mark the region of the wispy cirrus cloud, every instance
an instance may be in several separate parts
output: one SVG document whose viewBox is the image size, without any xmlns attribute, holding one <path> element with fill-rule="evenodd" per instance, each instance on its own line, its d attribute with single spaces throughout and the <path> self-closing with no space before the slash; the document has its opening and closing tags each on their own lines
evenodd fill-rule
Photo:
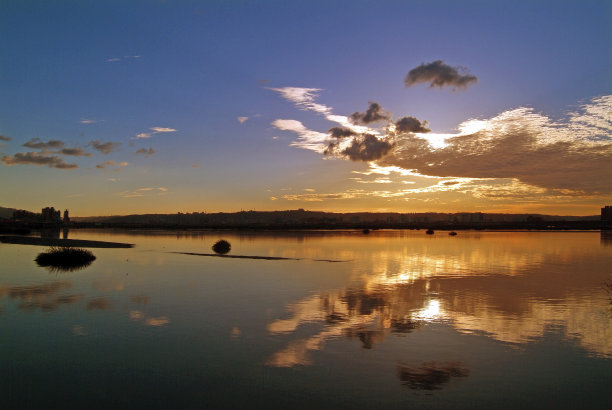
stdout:
<svg viewBox="0 0 612 410">
<path fill-rule="evenodd" d="M 142 57 L 139 55 L 130 55 L 126 56 L 120 57 L 115 57 L 109 58 L 104 61 L 108 62 L 118 62 L 124 60 L 136 59 L 140 59 Z"/>
<path fill-rule="evenodd" d="M 96 123 L 101 121 L 97 120 L 83 118 L 80 121 L 79 119 L 79 123 L 84 124 L 91 124 Z"/>
<path fill-rule="evenodd" d="M 302 110 L 314 111 L 323 114 L 330 114 L 332 110 L 330 107 L 317 103 L 315 101 L 321 89 L 317 88 L 287 87 L 281 88 L 269 88 L 269 89 L 278 93 L 284 98 L 296 104 Z"/>
<path fill-rule="evenodd" d="M 419 83 L 429 83 L 430 88 L 438 87 L 442 88 L 447 86 L 452 87 L 453 91 L 466 88 L 470 85 L 477 82 L 477 77 L 469 73 L 465 67 L 459 66 L 453 67 L 445 63 L 440 59 L 430 63 L 424 63 L 410 70 L 406 76 L 404 81 L 407 88 Z"/>
<path fill-rule="evenodd" d="M 165 133 L 176 132 L 177 130 L 173 128 L 163 127 L 156 127 L 158 126 L 149 128 L 152 132 L 146 132 L 140 133 L 136 135 L 136 138 L 140 139 L 151 138 L 153 134 L 160 133 Z"/>
<path fill-rule="evenodd" d="M 298 134 L 298 139 L 289 145 L 322 153 L 326 150 L 329 144 L 328 140 L 329 138 L 327 134 L 307 129 L 300 121 L 288 119 L 278 119 L 272 122 L 273 126 L 281 130 L 290 131 L 294 132 Z"/>
<path fill-rule="evenodd" d="M 26 165 L 45 166 L 58 169 L 73 169 L 78 168 L 77 164 L 66 163 L 63 159 L 55 155 L 51 155 L 47 153 L 29 152 L 20 152 L 11 156 L 7 155 L 1 158 L 0 159 L 4 165 L 8 166 L 19 165 Z"/>
<path fill-rule="evenodd" d="M 117 194 L 123 198 L 132 198 L 148 196 L 153 195 L 165 195 L 169 190 L 165 187 L 144 187 L 131 191 L 123 191 Z"/>
<path fill-rule="evenodd" d="M 177 130 L 172 128 L 164 127 L 151 127 L 150 130 L 151 130 L 155 133 L 161 133 L 176 132 Z"/>
</svg>

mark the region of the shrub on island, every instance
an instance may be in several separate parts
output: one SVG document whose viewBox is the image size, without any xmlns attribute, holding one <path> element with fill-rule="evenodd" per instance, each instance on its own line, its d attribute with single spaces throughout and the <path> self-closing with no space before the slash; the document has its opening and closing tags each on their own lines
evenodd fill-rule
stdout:
<svg viewBox="0 0 612 410">
<path fill-rule="evenodd" d="M 53 247 L 48 250 L 38 255 L 35 260 L 39 266 L 46 267 L 53 269 L 71 271 L 86 267 L 93 262 L 96 258 L 91 251 L 79 248 L 63 247 Z"/>
<path fill-rule="evenodd" d="M 225 240 L 221 239 L 216 242 L 212 247 L 212 249 L 215 253 L 220 254 L 225 254 L 229 252 L 231 248 L 231 246 L 229 242 Z"/>
</svg>

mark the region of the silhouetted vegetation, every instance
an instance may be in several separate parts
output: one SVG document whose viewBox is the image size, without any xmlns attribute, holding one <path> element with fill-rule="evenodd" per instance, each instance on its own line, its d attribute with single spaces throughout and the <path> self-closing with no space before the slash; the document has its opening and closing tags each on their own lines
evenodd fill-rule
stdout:
<svg viewBox="0 0 612 410">
<path fill-rule="evenodd" d="M 0 227 L 0 234 L 10 234 L 23 235 L 27 235 L 31 233 L 31 230 L 27 228 L 23 227 L 14 227 L 8 226 L 10 227 Z"/>
<path fill-rule="evenodd" d="M 50 268 L 52 270 L 72 271 L 84 268 L 92 263 L 96 258 L 91 251 L 79 248 L 59 247 L 52 247 L 46 252 L 40 253 L 35 260 L 39 266 Z"/>
<path fill-rule="evenodd" d="M 476 212 L 450 213 L 374 213 L 370 212 L 344 213 L 336 213 L 299 209 L 279 211 L 245 211 L 229 213 L 220 212 L 216 213 L 197 212 L 191 213 L 131 215 L 100 217 L 73 218 L 70 223 L 73 228 L 128 228 L 132 229 L 151 228 L 178 229 L 354 229 L 362 230 L 367 229 L 371 231 L 377 229 L 425 229 L 430 228 L 439 230 L 490 229 L 527 229 L 550 230 L 583 229 L 601 229 L 604 225 L 599 215 L 583 216 L 568 216 L 525 214 L 493 214 Z"/>
<path fill-rule="evenodd" d="M 212 246 L 212 249 L 215 253 L 220 254 L 225 254 L 229 252 L 231 248 L 231 244 L 227 241 L 222 239 L 218 241 Z"/>
<path fill-rule="evenodd" d="M 428 229 L 426 232 L 426 234 L 430 235 L 434 234 L 434 230 L 432 229 Z"/>
</svg>

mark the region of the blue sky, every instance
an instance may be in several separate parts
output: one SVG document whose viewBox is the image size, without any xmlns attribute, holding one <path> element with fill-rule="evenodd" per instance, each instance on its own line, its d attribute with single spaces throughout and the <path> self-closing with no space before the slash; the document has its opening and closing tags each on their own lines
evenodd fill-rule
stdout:
<svg viewBox="0 0 612 410">
<path fill-rule="evenodd" d="M 543 171 L 527 163 L 501 171 L 493 165 L 500 150 L 477 153 L 483 164 L 475 172 L 456 162 L 458 154 L 474 143 L 450 144 L 444 155 L 430 146 L 437 170 L 429 173 L 420 162 L 406 169 L 407 147 L 416 140 L 430 142 L 433 134 L 459 135 L 458 126 L 471 118 L 487 121 L 521 107 L 541 116 L 520 128 L 534 130 L 540 145 L 525 150 L 545 155 L 540 143 L 557 132 L 542 124 L 543 117 L 565 129 L 585 112 L 595 112 L 600 125 L 557 137 L 556 144 L 587 133 L 600 145 L 583 157 L 571 157 L 572 152 L 560 150 L 547 162 L 603 161 L 610 158 L 610 101 L 595 99 L 612 94 L 611 2 L 605 1 L 183 1 L 3 1 L 0 5 L 0 136 L 0 173 L 1 205 L 35 210 L 48 205 L 70 209 L 78 215 L 154 212 L 287 209 L 431 211 L 490 211 L 592 214 L 612 196 L 604 187 L 585 188 L 585 181 L 604 177 L 592 169 L 573 172 L 579 164 L 540 179 L 526 175 Z M 380 141 L 389 141 L 392 150 L 372 161 L 351 160 L 344 154 L 348 139 L 335 154 L 324 154 L 297 144 L 299 133 L 273 126 L 278 119 L 300 121 L 306 129 L 324 134 L 337 125 L 320 112 L 304 108 L 278 91 L 287 87 L 316 90 L 308 97 L 340 117 L 367 110 L 370 102 L 379 103 L 392 122 L 407 115 L 428 123 L 429 135 L 386 135 L 387 123 L 366 124 Z M 410 69 L 439 60 L 464 75 L 475 75 L 478 81 L 453 91 L 452 85 L 431 88 L 425 81 L 406 87 L 405 78 Z M 23 147 L 31 139 L 61 141 L 63 149 L 82 149 L 80 156 L 60 152 L 59 147 Z M 49 166 L 48 157 L 55 157 L 72 168 Z M 93 143 L 114 143 L 112 151 L 96 149 Z M 518 159 L 532 157 L 517 152 Z"/>
</svg>

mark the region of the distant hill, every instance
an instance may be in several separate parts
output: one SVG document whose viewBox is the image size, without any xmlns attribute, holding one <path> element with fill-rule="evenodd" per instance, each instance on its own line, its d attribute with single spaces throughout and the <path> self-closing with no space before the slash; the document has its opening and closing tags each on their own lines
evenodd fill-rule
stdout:
<svg viewBox="0 0 612 410">
<path fill-rule="evenodd" d="M 0 218 L 7 219 L 12 217 L 15 210 L 16 209 L 10 208 L 0 207 Z"/>
<path fill-rule="evenodd" d="M 595 228 L 599 226 L 599 216 L 562 216 L 531 214 L 446 213 L 378 213 L 372 212 L 338 213 L 298 210 L 279 211 L 245 211 L 229 213 L 203 213 L 152 214 L 72 218 L 73 222 L 103 226 L 126 227 L 205 228 L 295 228 L 318 229 L 359 228 L 373 227 L 382 228 L 455 227 L 461 229 L 483 227 L 514 229 L 521 228 L 545 228 L 556 227 L 560 229 Z"/>
</svg>

